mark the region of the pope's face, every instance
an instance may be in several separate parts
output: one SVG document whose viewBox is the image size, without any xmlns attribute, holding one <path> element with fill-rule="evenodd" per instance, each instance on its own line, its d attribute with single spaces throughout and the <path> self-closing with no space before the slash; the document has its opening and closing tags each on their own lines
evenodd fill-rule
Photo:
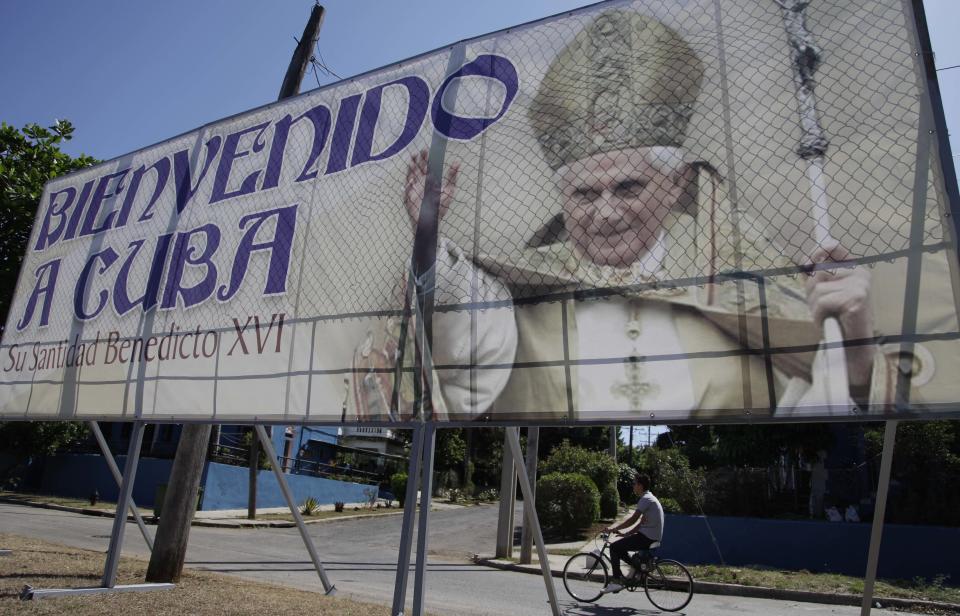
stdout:
<svg viewBox="0 0 960 616">
<path fill-rule="evenodd" d="M 639 148 L 598 154 L 572 163 L 561 170 L 559 182 L 563 196 L 565 225 L 570 238 L 579 252 L 597 264 L 621 267 L 628 266 L 645 255 L 655 244 L 669 212 L 678 202 L 682 193 L 681 174 L 660 171 L 648 162 L 645 149 Z"/>
</svg>

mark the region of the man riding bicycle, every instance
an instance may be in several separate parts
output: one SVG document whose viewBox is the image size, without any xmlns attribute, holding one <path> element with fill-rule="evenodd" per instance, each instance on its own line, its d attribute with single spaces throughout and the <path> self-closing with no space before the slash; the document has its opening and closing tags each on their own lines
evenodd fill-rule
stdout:
<svg viewBox="0 0 960 616">
<path fill-rule="evenodd" d="M 648 475 L 640 474 L 635 479 L 633 488 L 634 492 L 639 498 L 634 513 L 626 520 L 620 524 L 604 529 L 604 532 L 611 532 L 623 535 L 623 538 L 610 545 L 613 578 L 603 589 L 604 593 L 618 592 L 624 588 L 620 560 L 629 564 L 628 552 L 648 549 L 655 543 L 662 541 L 664 518 L 663 510 L 659 501 L 650 491 L 652 484 Z M 621 529 L 633 527 L 639 520 L 639 525 L 624 533 L 620 533 Z"/>
</svg>

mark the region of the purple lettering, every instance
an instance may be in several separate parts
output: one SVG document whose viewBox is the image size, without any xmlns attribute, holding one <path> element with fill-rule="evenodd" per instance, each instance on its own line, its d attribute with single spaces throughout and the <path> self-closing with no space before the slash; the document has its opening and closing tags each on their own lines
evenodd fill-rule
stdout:
<svg viewBox="0 0 960 616">
<path fill-rule="evenodd" d="M 387 159 L 401 151 L 414 139 L 420 130 L 429 106 L 429 88 L 424 80 L 416 76 L 410 76 L 370 89 L 365 96 L 351 162 L 351 167 L 362 163 Z M 401 133 L 393 143 L 378 154 L 372 154 L 373 143 L 381 107 L 383 90 L 390 86 L 405 87 L 408 95 L 407 115 Z"/>
<path fill-rule="evenodd" d="M 357 94 L 341 100 L 333 135 L 331 141 L 331 147 L 325 176 L 346 169 L 348 154 L 358 108 L 362 95 Z"/>
<path fill-rule="evenodd" d="M 40 251 L 58 241 L 64 227 L 66 212 L 74 201 L 77 192 L 75 187 L 68 187 L 62 190 L 51 193 L 49 197 L 49 202 L 38 236 L 35 250 Z M 57 200 L 60 195 L 64 196 L 63 202 L 58 205 Z M 52 227 L 54 216 L 57 220 L 56 227 Z"/>
<path fill-rule="evenodd" d="M 246 176 L 242 181 L 238 190 L 228 191 L 229 177 L 234 161 L 250 154 L 251 150 L 237 150 L 240 140 L 243 135 L 253 132 L 257 132 L 252 145 L 252 152 L 257 153 L 263 150 L 265 143 L 262 137 L 270 122 L 265 122 L 228 135 L 224 141 L 223 149 L 215 176 L 209 203 L 214 203 L 253 192 L 256 186 L 256 181 L 262 170 L 254 171 Z"/>
<path fill-rule="evenodd" d="M 313 128 L 313 140 L 310 153 L 302 171 L 296 181 L 301 181 L 316 178 L 318 171 L 311 169 L 323 151 L 330 128 L 331 116 L 329 109 L 323 105 L 318 105 L 294 119 L 289 114 L 277 122 L 273 139 L 269 160 L 261 189 L 275 188 L 278 184 L 281 172 L 285 147 L 290 128 L 298 122 L 304 119 L 309 119 Z"/>
<path fill-rule="evenodd" d="M 182 213 L 187 204 L 197 191 L 219 149 L 222 140 L 220 136 L 213 136 L 205 144 L 206 153 L 205 159 L 198 177 L 195 183 L 192 182 L 188 151 L 186 149 L 176 152 L 173 156 L 177 214 Z"/>
<path fill-rule="evenodd" d="M 113 288 L 113 302 L 116 312 L 121 315 L 125 314 L 140 304 L 145 312 L 157 305 L 161 280 L 164 266 L 173 234 L 160 235 L 154 252 L 150 271 L 143 295 L 135 299 L 131 299 L 128 291 L 130 284 L 129 280 L 132 267 L 144 243 L 143 239 L 133 241 L 128 245 L 132 249 L 120 269 Z"/>
<path fill-rule="evenodd" d="M 87 200 L 90 195 L 93 186 L 96 180 L 89 180 L 83 187 L 74 207 L 65 232 L 63 238 L 64 241 L 74 239 L 76 236 L 82 214 L 86 205 Z"/>
<path fill-rule="evenodd" d="M 446 78 L 434 98 L 432 106 L 432 121 L 437 131 L 450 138 L 460 140 L 468 140 L 474 138 L 504 115 L 515 97 L 519 89 L 519 78 L 513 64 L 505 57 L 489 54 L 485 54 L 466 64 Z M 500 82 L 505 88 L 505 95 L 498 113 L 491 118 L 457 116 L 445 108 L 443 99 L 447 89 L 454 80 L 470 76 L 493 79 Z"/>
<path fill-rule="evenodd" d="M 107 304 L 110 292 L 104 289 L 99 292 L 97 305 L 90 313 L 85 310 L 85 300 L 92 270 L 99 260 L 102 264 L 97 273 L 102 276 L 120 256 L 113 249 L 109 247 L 92 255 L 83 268 L 77 281 L 74 294 L 74 313 L 80 320 L 88 320 L 97 316 Z"/>
<path fill-rule="evenodd" d="M 110 211 L 100 225 L 96 227 L 96 222 L 100 214 L 101 205 L 107 200 L 115 197 L 124 189 L 123 180 L 131 169 L 127 168 L 121 171 L 104 176 L 99 179 L 86 213 L 80 232 L 81 236 L 91 235 L 100 233 L 110 228 L 116 215 L 116 210 Z M 111 182 L 116 178 L 116 182 L 113 188 L 113 192 L 107 192 Z"/>
<path fill-rule="evenodd" d="M 169 158 L 163 157 L 149 167 L 142 165 L 134 171 L 123 203 L 118 214 L 115 227 L 120 228 L 127 224 L 133 204 L 145 174 L 151 171 L 156 171 L 156 180 L 153 193 L 143 210 L 138 222 L 149 220 L 153 215 L 153 208 L 163 191 L 170 173 L 171 164 Z"/>
<path fill-rule="evenodd" d="M 266 250 L 270 252 L 270 258 L 266 282 L 263 293 L 269 295 L 286 291 L 286 281 L 295 230 L 297 204 L 286 207 L 247 215 L 239 221 L 239 228 L 246 231 L 239 243 L 232 267 L 229 286 L 221 285 L 217 292 L 217 298 L 222 301 L 228 300 L 234 296 L 243 282 L 248 266 L 251 254 L 257 251 Z M 265 222 L 276 216 L 276 223 L 273 233 L 273 238 L 267 241 L 256 241 L 258 233 Z"/>
<path fill-rule="evenodd" d="M 177 304 L 177 298 L 182 296 L 184 308 L 188 308 L 204 301 L 212 294 L 216 285 L 217 269 L 212 259 L 219 245 L 221 236 L 219 228 L 213 224 L 208 223 L 187 232 L 178 233 L 174 247 L 172 260 L 163 295 L 161 306 L 164 309 L 174 308 Z M 195 285 L 188 287 L 181 285 L 184 272 L 187 265 L 205 267 L 205 273 L 203 279 Z M 202 251 L 191 244 L 192 237 L 201 235 L 205 236 Z"/>
<path fill-rule="evenodd" d="M 27 303 L 23 317 L 17 324 L 17 329 L 22 330 L 28 326 L 32 320 L 38 303 L 43 295 L 40 321 L 39 326 L 43 327 L 48 324 L 50 310 L 61 263 L 61 259 L 55 259 L 38 267 L 35 273 L 36 282 Z"/>
</svg>

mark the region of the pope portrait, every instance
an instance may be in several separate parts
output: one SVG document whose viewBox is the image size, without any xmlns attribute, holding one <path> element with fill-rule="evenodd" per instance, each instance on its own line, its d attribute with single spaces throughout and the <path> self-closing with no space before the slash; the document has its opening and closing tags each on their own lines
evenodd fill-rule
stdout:
<svg viewBox="0 0 960 616">
<path fill-rule="evenodd" d="M 551 221 L 531 232 L 522 252 L 470 255 L 441 234 L 436 263 L 436 304 L 480 307 L 435 312 L 431 348 L 436 412 L 453 419 L 588 420 L 592 417 L 650 420 L 742 416 L 746 410 L 786 416 L 825 404 L 821 323 L 828 317 L 837 318 L 847 340 L 870 340 L 874 333 L 869 270 L 843 263 L 850 255 L 840 243 L 819 246 L 806 263 L 793 263 L 745 214 L 730 207 L 725 180 L 714 165 L 683 146 L 705 74 L 703 62 L 679 34 L 656 19 L 630 10 L 613 10 L 595 17 L 552 61 L 528 108 L 528 119 L 561 197 Z M 845 347 L 850 406 L 890 403 L 896 378 L 893 366 L 873 343 Z M 360 346 L 356 361 L 357 418 L 376 415 L 389 403 L 390 378 L 362 372 L 372 352 L 380 352 L 385 366 L 396 349 L 397 321 L 381 340 Z M 404 185 L 404 204 L 415 227 L 428 176 L 426 152 L 411 157 Z M 449 160 L 440 187 L 439 213 L 442 218 L 456 198 L 459 164 Z M 761 267 L 799 270 L 796 265 L 809 266 L 793 276 L 730 276 L 730 272 Z"/>
</svg>

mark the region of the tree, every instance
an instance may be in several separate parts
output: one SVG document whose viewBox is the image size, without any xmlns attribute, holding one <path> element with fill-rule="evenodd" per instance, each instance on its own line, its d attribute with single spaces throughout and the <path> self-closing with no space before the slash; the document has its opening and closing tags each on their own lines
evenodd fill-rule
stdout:
<svg viewBox="0 0 960 616">
<path fill-rule="evenodd" d="M 659 436 L 657 444 L 659 448 L 679 447 L 694 468 L 714 468 L 719 466 L 752 467 L 765 467 L 779 463 L 785 454 L 794 460 L 800 457 L 812 460 L 819 450 L 830 450 L 834 439 L 829 425 L 821 423 L 702 426 L 670 426 L 669 432 Z"/>
<path fill-rule="evenodd" d="M 84 155 L 74 158 L 60 151 L 60 144 L 71 139 L 74 128 L 68 120 L 57 120 L 51 127 L 43 128 L 36 124 L 29 124 L 19 130 L 5 123 L 0 123 L 0 211 L 4 217 L 0 229 L 0 293 L 0 334 L 4 330 L 19 271 L 29 238 L 36 211 L 46 182 L 61 175 L 95 164 L 97 159 Z M 52 453 L 62 447 L 83 439 L 87 433 L 80 423 L 12 422 L 0 424 L 0 442 L 5 450 L 21 455 L 40 455 Z"/>
<path fill-rule="evenodd" d="M 46 129 L 36 124 L 29 124 L 19 130 L 5 123 L 0 123 L 0 210 L 3 214 L 3 223 L 0 227 L 0 288 L 5 289 L 0 295 L 0 332 L 5 325 L 12 295 L 29 238 L 35 215 L 45 184 L 52 179 L 99 162 L 86 154 L 73 158 L 60 150 L 61 143 L 71 140 L 74 127 L 68 120 L 58 120 Z"/>
<path fill-rule="evenodd" d="M 952 488 L 960 477 L 960 421 L 900 422 L 896 433 L 887 521 L 896 523 L 931 524 L 957 526 L 960 522 L 960 493 Z M 872 424 L 865 427 L 868 459 L 873 460 L 876 473 L 883 444 L 884 424 Z"/>
<path fill-rule="evenodd" d="M 565 441 L 572 445 L 593 451 L 609 451 L 609 427 L 597 426 L 599 427 L 547 427 L 541 428 L 539 438 L 539 457 L 541 461 L 549 457 L 553 450 Z"/>
<path fill-rule="evenodd" d="M 84 441 L 87 436 L 86 426 L 79 422 L 1 422 L 0 427 L 0 441 L 4 450 L 20 457 L 48 455 L 54 453 L 60 449 Z"/>
</svg>

